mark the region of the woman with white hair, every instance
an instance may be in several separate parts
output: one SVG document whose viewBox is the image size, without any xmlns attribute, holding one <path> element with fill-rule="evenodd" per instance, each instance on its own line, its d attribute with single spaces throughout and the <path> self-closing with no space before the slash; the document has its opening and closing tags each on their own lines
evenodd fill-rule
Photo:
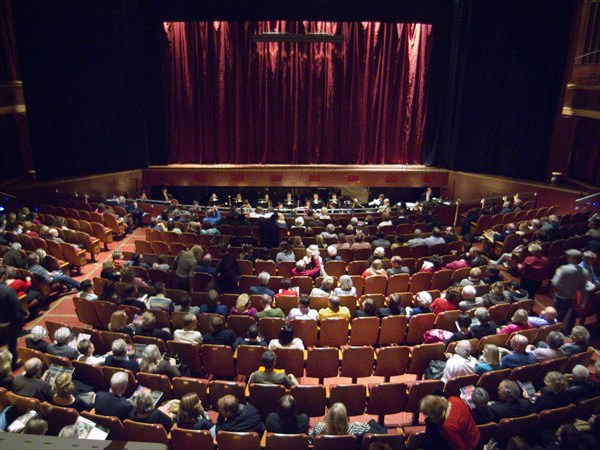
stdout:
<svg viewBox="0 0 600 450">
<path fill-rule="evenodd" d="M 303 217 L 300 216 L 295 219 L 294 224 L 291 228 L 305 228 L 304 220 Z"/>
<path fill-rule="evenodd" d="M 26 338 L 26 347 L 32 349 L 40 351 L 43 353 L 47 353 L 49 344 L 45 339 L 47 335 L 47 331 L 44 327 L 40 325 L 35 325 L 31 330 L 30 334 Z"/>
<path fill-rule="evenodd" d="M 174 377 L 180 377 L 181 374 L 178 368 L 171 361 L 164 359 L 157 345 L 151 344 L 145 347 L 142 353 L 142 358 L 140 364 L 140 371 L 143 372 L 155 374 L 166 375 L 171 379 Z"/>
<path fill-rule="evenodd" d="M 357 292 L 353 284 L 351 277 L 347 275 L 342 275 L 339 280 L 339 286 L 333 290 L 333 294 L 339 296 L 357 296 Z"/>
<path fill-rule="evenodd" d="M 410 320 L 412 316 L 420 314 L 428 313 L 432 313 L 430 306 L 432 302 L 431 294 L 425 291 L 417 293 L 415 300 L 416 307 L 407 307 L 406 312 L 408 320 Z"/>
<path fill-rule="evenodd" d="M 335 282 L 333 277 L 327 276 L 323 279 L 320 287 L 314 287 L 310 293 L 310 297 L 328 297 L 332 294 L 332 290 Z"/>
<path fill-rule="evenodd" d="M 327 264 L 327 262 L 332 261 L 338 261 L 342 259 L 340 255 L 337 254 L 337 247 L 334 245 L 329 245 L 327 248 L 327 257 L 323 259 L 324 264 Z"/>
<path fill-rule="evenodd" d="M 75 360 L 79 358 L 80 354 L 76 349 L 69 346 L 70 341 L 72 336 L 71 330 L 66 327 L 60 327 L 54 334 L 54 338 L 55 342 L 49 345 L 47 352 L 52 355 L 64 357 L 68 358 L 70 360 Z"/>
</svg>

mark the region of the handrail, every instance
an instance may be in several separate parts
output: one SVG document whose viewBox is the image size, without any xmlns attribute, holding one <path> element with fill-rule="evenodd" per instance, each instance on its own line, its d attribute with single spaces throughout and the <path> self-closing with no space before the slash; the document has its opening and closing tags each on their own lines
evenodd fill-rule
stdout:
<svg viewBox="0 0 600 450">
<path fill-rule="evenodd" d="M 593 194 L 583 197 L 579 198 L 575 200 L 575 203 L 583 202 L 584 201 L 588 201 L 596 197 L 600 198 L 600 192 L 596 192 L 598 193 Z"/>
<path fill-rule="evenodd" d="M 18 198 L 17 197 L 7 193 L 3 192 L 0 191 L 0 196 L 3 196 L 14 200 L 18 200 Z"/>
</svg>

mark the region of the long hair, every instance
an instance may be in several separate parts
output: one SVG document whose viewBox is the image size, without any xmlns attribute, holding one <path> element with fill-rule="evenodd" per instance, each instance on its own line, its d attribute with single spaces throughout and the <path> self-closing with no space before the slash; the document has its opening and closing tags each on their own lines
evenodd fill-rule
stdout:
<svg viewBox="0 0 600 450">
<path fill-rule="evenodd" d="M 199 416 L 196 406 L 200 400 L 196 393 L 187 393 L 181 398 L 179 411 L 178 418 L 179 421 L 185 423 L 195 423 Z"/>
<path fill-rule="evenodd" d="M 140 363 L 140 369 L 142 372 L 153 373 L 157 372 L 157 366 L 161 358 L 161 354 L 159 348 L 154 344 L 150 344 L 144 348 L 142 355 L 142 359 Z"/>
<path fill-rule="evenodd" d="M 324 425 L 323 434 L 332 435 L 346 435 L 348 431 L 348 426 L 349 420 L 346 408 L 343 403 L 337 402 L 332 405 L 329 410 L 327 415 L 324 420 Z"/>
</svg>

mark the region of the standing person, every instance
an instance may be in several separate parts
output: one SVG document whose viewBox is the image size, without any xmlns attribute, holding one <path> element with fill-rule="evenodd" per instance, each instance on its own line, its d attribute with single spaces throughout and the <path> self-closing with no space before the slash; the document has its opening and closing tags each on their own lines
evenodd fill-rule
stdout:
<svg viewBox="0 0 600 450">
<path fill-rule="evenodd" d="M 17 340 L 22 329 L 26 313 L 17 297 L 16 292 L 5 284 L 6 276 L 6 267 L 0 267 L 0 344 L 6 344 L 12 356 L 12 367 L 13 371 L 19 367 L 17 355 Z"/>
<path fill-rule="evenodd" d="M 585 288 L 588 275 L 587 271 L 578 264 L 581 262 L 582 255 L 580 251 L 574 249 L 570 249 L 565 252 L 567 256 L 567 264 L 560 266 L 552 279 L 552 284 L 554 288 L 554 306 L 557 311 L 557 320 L 563 323 L 563 331 L 569 334 L 574 324 L 573 306 L 578 292 L 581 294 L 581 303 L 584 304 L 587 298 L 587 293 Z"/>
<path fill-rule="evenodd" d="M 528 247 L 529 256 L 525 257 L 522 263 L 518 265 L 519 270 L 521 274 L 521 279 L 520 283 L 521 287 L 527 291 L 529 295 L 529 298 L 534 299 L 537 291 L 544 280 L 549 277 L 549 263 L 547 258 L 542 255 L 542 249 L 540 245 L 536 243 L 531 243 Z"/>
<path fill-rule="evenodd" d="M 279 226 L 277 223 L 277 214 L 271 214 L 270 218 L 259 218 L 257 222 L 259 229 L 259 238 L 260 246 L 264 248 L 275 248 L 279 246 L 280 241 L 280 237 Z"/>
<path fill-rule="evenodd" d="M 239 268 L 236 261 L 236 257 L 230 252 L 230 246 L 227 244 L 221 244 L 219 248 L 222 255 L 221 259 L 216 269 L 216 288 L 219 293 L 237 293 L 238 291 Z"/>
<path fill-rule="evenodd" d="M 190 282 L 194 275 L 196 270 L 196 266 L 201 262 L 204 254 L 203 248 L 199 245 L 194 245 L 191 250 L 181 252 L 178 257 L 176 272 L 176 284 L 178 289 L 189 291 L 190 287 Z"/>
</svg>

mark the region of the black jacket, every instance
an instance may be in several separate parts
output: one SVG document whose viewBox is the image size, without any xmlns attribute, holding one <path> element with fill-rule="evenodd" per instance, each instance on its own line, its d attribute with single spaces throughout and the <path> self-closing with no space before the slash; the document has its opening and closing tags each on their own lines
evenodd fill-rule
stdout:
<svg viewBox="0 0 600 450">
<path fill-rule="evenodd" d="M 118 396 L 111 392 L 100 391 L 96 394 L 94 406 L 96 414 L 118 417 L 122 421 L 128 418 L 133 406 L 127 399 Z"/>
<path fill-rule="evenodd" d="M 259 413 L 249 402 L 244 405 L 240 405 L 240 411 L 236 416 L 225 418 L 219 414 L 216 426 L 216 431 L 243 432 L 256 432 L 260 435 L 262 435 L 265 429 L 265 425 L 261 422 Z"/>
<path fill-rule="evenodd" d="M 109 355 L 105 361 L 105 366 L 115 367 L 120 368 L 131 370 L 134 374 L 140 371 L 139 365 L 136 360 L 120 359 L 115 359 L 114 355 Z"/>
</svg>

